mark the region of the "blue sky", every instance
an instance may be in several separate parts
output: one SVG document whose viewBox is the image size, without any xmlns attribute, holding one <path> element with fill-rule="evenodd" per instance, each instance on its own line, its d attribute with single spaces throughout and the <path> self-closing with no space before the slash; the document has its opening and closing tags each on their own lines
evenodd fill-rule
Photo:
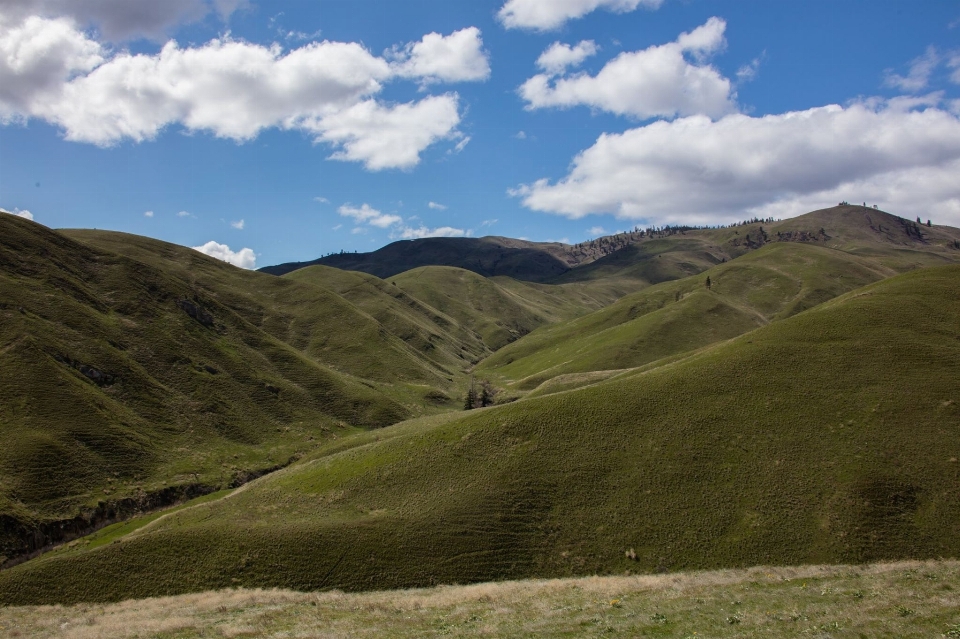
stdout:
<svg viewBox="0 0 960 639">
<path fill-rule="evenodd" d="M 789 217 L 843 200 L 868 202 L 894 213 L 960 226 L 960 4 L 954 1 L 532 0 L 300 0 L 81 0 L 8 0 L 0 9 L 0 207 L 54 228 L 101 228 L 136 233 L 194 247 L 247 268 L 318 257 L 333 251 L 370 251 L 397 239 L 437 235 L 494 235 L 574 242 L 638 225 L 719 224 L 755 216 Z"/>
</svg>

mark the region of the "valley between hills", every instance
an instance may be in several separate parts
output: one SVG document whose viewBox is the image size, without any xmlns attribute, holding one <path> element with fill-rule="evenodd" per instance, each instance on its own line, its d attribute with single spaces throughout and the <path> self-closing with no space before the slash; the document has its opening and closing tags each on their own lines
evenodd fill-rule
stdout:
<svg viewBox="0 0 960 639">
<path fill-rule="evenodd" d="M 377 591 L 496 581 L 747 569 L 753 566 L 852 565 L 958 558 L 960 546 L 960 229 L 912 220 L 862 206 L 844 205 L 781 221 L 757 220 L 721 228 L 640 229 L 574 246 L 498 238 L 438 238 L 398 242 L 372 253 L 336 255 L 248 272 L 180 246 L 118 232 L 51 229 L 11 215 L 0 215 L 0 559 L 0 603 L 10 606 L 100 603 L 234 588 Z M 952 563 L 892 567 L 898 580 L 925 570 L 948 582 Z M 944 634 L 956 621 L 940 616 L 931 627 Z"/>
</svg>

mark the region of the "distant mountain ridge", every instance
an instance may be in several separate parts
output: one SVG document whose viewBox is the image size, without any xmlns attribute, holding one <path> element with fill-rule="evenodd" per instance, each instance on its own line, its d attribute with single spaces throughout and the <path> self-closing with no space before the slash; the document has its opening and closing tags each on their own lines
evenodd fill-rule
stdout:
<svg viewBox="0 0 960 639">
<path fill-rule="evenodd" d="M 428 238 L 395 242 L 370 253 L 340 253 L 305 262 L 297 262 L 265 267 L 258 270 L 273 275 L 282 275 L 299 269 L 317 264 L 366 273 L 385 278 L 422 266 L 452 266 L 466 269 L 486 277 L 507 276 L 522 280 L 539 282 L 548 280 L 563 274 L 578 263 L 572 256 L 569 245 L 557 243 L 539 243 L 494 236 L 479 238 Z"/>
<path fill-rule="evenodd" d="M 316 264 L 363 272 L 385 279 L 423 266 L 448 266 L 467 269 L 485 277 L 503 276 L 536 283 L 562 283 L 618 276 L 656 283 L 695 274 L 773 242 L 801 242 L 848 250 L 851 244 L 860 244 L 865 249 L 878 246 L 960 255 L 960 229 L 910 220 L 866 206 L 843 204 L 779 221 L 756 220 L 718 228 L 701 228 L 678 226 L 638 229 L 575 244 L 533 242 L 497 236 L 478 238 L 428 238 L 393 242 L 373 252 L 335 254 L 304 262 L 293 262 L 260 268 L 261 272 L 279 276 Z"/>
</svg>

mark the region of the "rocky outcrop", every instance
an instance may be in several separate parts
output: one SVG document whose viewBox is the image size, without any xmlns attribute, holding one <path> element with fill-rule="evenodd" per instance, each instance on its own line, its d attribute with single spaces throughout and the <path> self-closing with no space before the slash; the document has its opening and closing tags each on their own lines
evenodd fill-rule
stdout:
<svg viewBox="0 0 960 639">
<path fill-rule="evenodd" d="M 210 328 L 214 326 L 214 316 L 197 303 L 186 299 L 182 299 L 177 302 L 178 306 L 189 316 L 204 326 Z"/>
<path fill-rule="evenodd" d="M 55 354 L 54 359 L 61 363 L 77 370 L 86 377 L 98 386 L 103 387 L 113 385 L 117 380 L 117 376 L 103 371 L 84 363 L 74 360 L 67 356 L 62 354 Z"/>
</svg>

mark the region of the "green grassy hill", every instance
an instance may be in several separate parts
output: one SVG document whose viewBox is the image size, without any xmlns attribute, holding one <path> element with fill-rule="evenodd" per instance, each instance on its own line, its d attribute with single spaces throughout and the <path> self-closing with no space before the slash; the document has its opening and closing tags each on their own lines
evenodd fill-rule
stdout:
<svg viewBox="0 0 960 639">
<path fill-rule="evenodd" d="M 855 563 L 886 559 L 955 556 L 960 552 L 960 462 L 960 265 L 918 270 L 881 281 L 683 358 L 587 387 L 455 416 L 443 416 L 404 424 L 342 440 L 302 462 L 257 481 L 226 498 L 182 510 L 95 549 L 80 543 L 0 573 L 0 601 L 16 604 L 114 599 L 236 586 L 372 589 L 511 578 L 744 566 L 762 564 Z"/>
<path fill-rule="evenodd" d="M 476 371 L 527 391 L 558 375 L 632 368 L 728 339 L 773 321 L 790 316 L 850 290 L 896 273 L 891 269 L 867 259 L 820 246 L 788 243 L 774 243 L 691 277 L 663 283 L 626 296 L 600 310 L 573 321 L 542 328 L 521 341 L 504 348 L 482 362 Z M 711 287 L 705 285 L 709 276 Z"/>
<path fill-rule="evenodd" d="M 67 230 L 64 234 L 97 249 L 125 256 L 177 277 L 222 304 L 251 325 L 336 370 L 354 376 L 386 382 L 398 380 L 423 384 L 446 385 L 452 381 L 453 373 L 440 367 L 423 353 L 428 347 L 415 341 L 408 345 L 406 327 L 399 327 L 398 334 L 393 333 L 363 308 L 339 295 L 320 280 L 279 278 L 236 268 L 187 248 L 143 237 L 105 231 Z M 351 331 L 340 330 L 350 325 Z"/>
<path fill-rule="evenodd" d="M 214 490 L 315 448 L 317 442 L 357 428 L 382 427 L 447 402 L 463 374 L 459 362 L 436 361 L 423 352 L 430 349 L 385 325 L 343 297 L 321 286 L 243 271 L 186 248 L 124 234 L 93 231 L 55 232 L 15 216 L 1 215 L 0 226 L 0 557 L 10 557 L 84 528 L 88 524 L 176 498 L 179 491 Z"/>
<path fill-rule="evenodd" d="M 389 278 L 391 284 L 453 318 L 465 329 L 478 337 L 490 351 L 494 351 L 543 325 L 578 316 L 601 307 L 607 299 L 588 295 L 579 287 L 540 285 L 504 278 L 486 278 L 464 269 L 439 266 L 428 266 L 411 270 Z"/>
</svg>

